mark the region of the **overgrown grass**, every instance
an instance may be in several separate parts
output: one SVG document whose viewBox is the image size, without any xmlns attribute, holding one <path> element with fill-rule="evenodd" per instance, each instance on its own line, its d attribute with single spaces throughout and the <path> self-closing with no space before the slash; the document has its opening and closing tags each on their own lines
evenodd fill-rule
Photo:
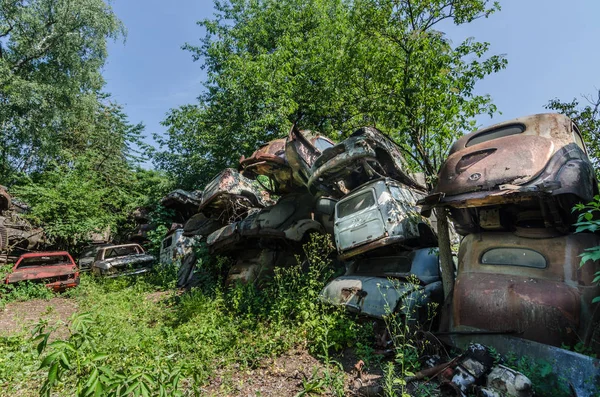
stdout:
<svg viewBox="0 0 600 397">
<path fill-rule="evenodd" d="M 264 358 L 277 356 L 297 346 L 306 347 L 317 356 L 321 356 L 329 369 L 324 378 L 326 388 L 339 395 L 343 392 L 343 380 L 340 388 L 339 368 L 330 358 L 328 351 L 356 343 L 357 325 L 339 311 L 321 304 L 318 295 L 331 272 L 327 259 L 330 246 L 320 239 L 313 239 L 307 246 L 308 262 L 290 268 L 277 270 L 274 279 L 260 290 L 250 285 L 240 285 L 226 291 L 217 284 L 208 284 L 183 294 L 171 289 L 174 278 L 169 269 L 147 277 L 98 280 L 83 274 L 80 286 L 66 294 L 78 303 L 78 311 L 68 324 L 59 326 L 68 328 L 68 337 L 52 341 L 56 332 L 43 322 L 34 330 L 35 338 L 25 333 L 0 339 L 0 394 L 8 395 L 15 393 L 52 395 L 177 395 L 184 392 L 193 395 L 199 394 L 216 370 L 236 365 L 241 369 L 254 367 Z"/>
</svg>

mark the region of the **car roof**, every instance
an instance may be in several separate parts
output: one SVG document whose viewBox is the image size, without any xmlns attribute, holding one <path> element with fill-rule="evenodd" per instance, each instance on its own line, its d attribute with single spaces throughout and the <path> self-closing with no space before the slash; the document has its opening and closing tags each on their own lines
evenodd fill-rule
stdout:
<svg viewBox="0 0 600 397">
<path fill-rule="evenodd" d="M 19 259 L 36 257 L 51 256 L 58 256 L 62 255 L 69 256 L 71 255 L 66 251 L 50 251 L 46 252 L 36 252 L 24 254 L 19 257 Z"/>
</svg>

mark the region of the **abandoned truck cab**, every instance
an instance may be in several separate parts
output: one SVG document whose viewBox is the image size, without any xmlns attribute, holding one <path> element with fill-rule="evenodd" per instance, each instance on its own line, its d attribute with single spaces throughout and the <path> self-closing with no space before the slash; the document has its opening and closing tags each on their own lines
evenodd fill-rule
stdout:
<svg viewBox="0 0 600 397">
<path fill-rule="evenodd" d="M 523 237 L 509 232 L 487 232 L 467 235 L 463 240 L 459 252 L 458 272 L 453 297 L 453 308 L 452 331 L 490 331 L 509 334 L 542 343 L 560 347 L 563 343 L 572 346 L 579 341 L 589 346 L 593 339 L 600 344 L 600 305 L 591 303 L 594 297 L 600 295 L 600 286 L 593 282 L 595 272 L 600 271 L 600 262 L 588 263 L 580 268 L 580 254 L 587 248 L 600 246 L 600 236 L 583 233 L 544 238 Z"/>
<path fill-rule="evenodd" d="M 381 178 L 368 183 L 358 188 L 338 202 L 335 208 L 335 243 L 342 260 L 377 249 L 395 244 L 402 244 L 404 249 L 410 249 L 417 246 L 424 247 L 432 247 L 437 245 L 437 238 L 431 227 L 420 214 L 416 202 L 422 195 L 411 190 L 390 178 Z"/>
</svg>

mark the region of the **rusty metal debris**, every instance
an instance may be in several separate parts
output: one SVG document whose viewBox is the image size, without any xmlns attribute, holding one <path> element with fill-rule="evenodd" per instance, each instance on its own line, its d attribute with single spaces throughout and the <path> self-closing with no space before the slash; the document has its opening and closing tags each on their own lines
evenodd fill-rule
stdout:
<svg viewBox="0 0 600 397">
<path fill-rule="evenodd" d="M 373 179 L 384 177 L 388 177 L 393 179 L 409 188 L 424 192 L 426 187 L 420 185 L 408 172 L 408 168 L 398 146 L 389 138 L 373 127 L 364 127 L 357 130 L 349 137 L 337 145 L 324 150 L 321 156 L 317 158 L 312 166 L 311 175 L 307 183 L 310 190 L 314 193 L 321 191 L 338 198 L 347 194 L 363 184 Z"/>
<path fill-rule="evenodd" d="M 201 201 L 202 196 L 202 192 L 196 191 L 187 191 L 180 189 L 178 189 L 171 192 L 160 200 L 161 205 L 167 208 L 172 209 L 177 213 L 179 220 L 186 220 L 194 214 L 196 213 Z"/>
<path fill-rule="evenodd" d="M 47 243 L 45 234 L 42 228 L 33 226 L 23 215 L 30 209 L 26 205 L 11 197 L 4 187 L 0 187 L 0 254 L 0 263 L 5 263 L 17 260 L 18 256 L 22 253 L 40 249 Z"/>
<path fill-rule="evenodd" d="M 300 186 L 307 186 L 312 174 L 312 168 L 315 162 L 322 154 L 327 149 L 335 145 L 330 139 L 308 130 L 299 130 L 294 124 L 289 133 L 286 142 L 286 157 L 292 169 L 292 174 L 296 182 Z"/>
<path fill-rule="evenodd" d="M 257 208 L 262 208 L 268 205 L 272 204 L 269 193 L 259 188 L 249 179 L 240 174 L 237 170 L 229 168 L 224 170 L 212 179 L 203 190 L 201 202 L 197 210 L 208 217 L 213 217 L 219 219 L 225 224 L 242 219 L 247 215 L 250 210 Z"/>
<path fill-rule="evenodd" d="M 292 192 L 298 188 L 292 175 L 292 170 L 287 160 L 285 152 L 286 138 L 281 138 L 269 142 L 258 149 L 248 158 L 242 156 L 239 162 L 242 175 L 250 179 L 256 180 L 259 175 L 267 177 L 270 182 L 269 186 L 262 185 L 267 190 L 273 193 L 279 194 L 283 194 Z"/>
<path fill-rule="evenodd" d="M 79 271 L 73 259 L 69 253 L 65 251 L 58 251 L 54 252 L 45 252 L 29 253 L 21 255 L 4 281 L 7 284 L 13 284 L 26 281 L 37 283 L 43 283 L 49 288 L 56 292 L 62 291 L 79 285 Z"/>
</svg>

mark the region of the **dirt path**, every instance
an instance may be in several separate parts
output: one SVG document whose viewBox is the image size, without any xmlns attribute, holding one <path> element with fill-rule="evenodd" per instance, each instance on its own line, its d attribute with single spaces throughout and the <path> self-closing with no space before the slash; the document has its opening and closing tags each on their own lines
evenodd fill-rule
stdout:
<svg viewBox="0 0 600 397">
<path fill-rule="evenodd" d="M 61 338 L 67 336 L 68 330 L 62 325 L 67 323 L 69 318 L 77 309 L 77 305 L 74 300 L 65 298 L 56 297 L 49 300 L 42 300 L 38 299 L 22 302 L 16 302 L 8 303 L 0 313 L 0 336 L 7 336 L 20 333 L 24 330 L 28 332 L 35 323 L 42 319 L 47 319 L 49 327 L 58 326 L 57 330 L 53 334 L 53 338 Z"/>
<path fill-rule="evenodd" d="M 210 383 L 201 391 L 208 396 L 242 396 L 246 397 L 269 396 L 273 397 L 303 395 L 309 396 L 317 394 L 327 396 L 333 395 L 325 370 L 324 364 L 303 350 L 293 351 L 276 358 L 265 360 L 258 368 L 240 370 L 237 366 L 218 371 L 217 375 L 212 377 Z M 380 383 L 381 372 L 374 373 L 362 372 L 360 375 L 350 363 L 357 359 L 351 354 L 345 357 L 336 357 L 336 361 L 342 364 L 344 371 L 338 372 L 338 380 L 345 396 L 352 396 L 369 395 L 371 390 L 381 391 L 376 386 Z M 330 371 L 330 376 L 335 376 Z"/>
</svg>

